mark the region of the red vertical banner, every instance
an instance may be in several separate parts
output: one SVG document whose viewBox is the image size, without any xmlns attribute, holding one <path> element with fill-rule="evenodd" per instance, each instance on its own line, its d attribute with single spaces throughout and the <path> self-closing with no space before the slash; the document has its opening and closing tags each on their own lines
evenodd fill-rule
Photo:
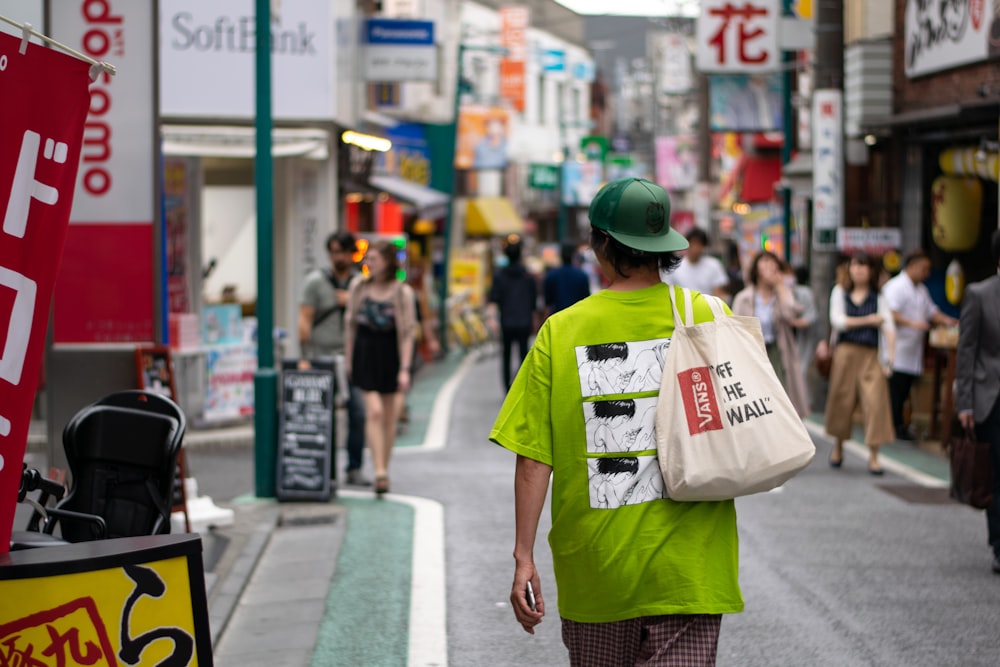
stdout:
<svg viewBox="0 0 1000 667">
<path fill-rule="evenodd" d="M 507 51 L 500 63 L 500 96 L 511 103 L 512 107 L 522 113 L 525 108 L 525 64 L 527 52 L 527 33 L 529 22 L 529 11 L 527 6 L 502 6 L 500 10 L 501 24 L 501 44 Z"/>
<path fill-rule="evenodd" d="M 67 231 L 79 163 L 84 123 L 90 102 L 88 63 L 36 44 L 27 44 L 24 53 L 20 53 L 21 39 L 0 32 L 0 116 L 0 337 L 0 552 L 8 551 L 31 414 L 44 348 L 50 301 Z"/>
<path fill-rule="evenodd" d="M 161 164 L 157 155 L 155 94 L 157 73 L 154 63 L 156 20 L 155 3 L 120 0 L 59 0 L 59 11 L 49 12 L 51 36 L 95 59 L 113 61 L 119 72 L 113 77 L 103 74 L 91 87 L 91 103 L 85 125 L 80 167 L 63 262 L 58 275 L 53 303 L 53 340 L 56 345 L 150 342 L 156 340 L 154 298 L 163 296 L 163 276 L 154 272 L 154 226 L 160 205 L 154 190 Z"/>
</svg>

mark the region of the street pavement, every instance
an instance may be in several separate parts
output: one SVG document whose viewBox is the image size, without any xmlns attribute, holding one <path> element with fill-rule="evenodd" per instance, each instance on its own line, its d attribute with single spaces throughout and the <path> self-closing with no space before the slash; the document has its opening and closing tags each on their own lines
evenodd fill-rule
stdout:
<svg viewBox="0 0 1000 667">
<path fill-rule="evenodd" d="M 503 396 L 497 356 L 470 354 L 427 367 L 417 376 L 410 405 L 415 417 L 400 439 L 391 467 L 393 494 L 376 501 L 370 489 L 345 486 L 330 503 L 281 503 L 253 497 L 253 452 L 247 437 L 218 437 L 211 443 L 194 432 L 187 442 L 189 467 L 204 494 L 236 512 L 235 524 L 203 533 L 216 665 L 473 666 L 568 665 L 561 639 L 551 559 L 545 538 L 549 525 L 548 507 L 543 513 L 535 555 L 549 614 L 531 637 L 515 623 L 508 600 L 513 569 L 513 455 L 486 440 Z M 864 447 L 848 442 L 843 468 L 834 470 L 826 464 L 831 444 L 816 421 L 807 422 L 817 444 L 817 457 L 805 471 L 778 490 L 737 500 L 745 612 L 724 618 L 717 662 L 722 667 L 825 666 L 991 666 L 1000 665 L 1000 577 L 991 573 L 984 515 L 947 498 L 947 462 L 906 442 L 884 448 L 885 477 L 868 475 Z"/>
</svg>

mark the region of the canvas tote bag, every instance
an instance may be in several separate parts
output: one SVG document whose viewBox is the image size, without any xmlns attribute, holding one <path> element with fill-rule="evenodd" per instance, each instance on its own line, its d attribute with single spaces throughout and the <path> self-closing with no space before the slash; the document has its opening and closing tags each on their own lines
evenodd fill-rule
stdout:
<svg viewBox="0 0 1000 667">
<path fill-rule="evenodd" d="M 675 288 L 670 291 L 675 327 L 663 370 L 655 422 L 657 455 L 668 496 L 677 501 L 716 501 L 766 491 L 779 486 L 803 469 L 815 455 L 815 448 L 801 420 L 776 375 L 767 356 L 758 318 L 726 315 L 720 300 L 706 295 L 715 320 L 694 325 L 691 291 L 684 289 L 684 322 L 678 312 Z"/>
</svg>

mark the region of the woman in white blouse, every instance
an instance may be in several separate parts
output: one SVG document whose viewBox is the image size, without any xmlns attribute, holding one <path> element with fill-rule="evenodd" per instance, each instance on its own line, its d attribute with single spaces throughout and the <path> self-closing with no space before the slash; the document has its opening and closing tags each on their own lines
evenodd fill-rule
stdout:
<svg viewBox="0 0 1000 667">
<path fill-rule="evenodd" d="M 854 412 L 860 405 L 863 419 L 865 444 L 869 447 L 869 473 L 882 476 L 883 471 L 878 462 L 878 450 L 881 445 L 895 439 L 891 413 L 887 379 L 891 374 L 895 345 L 895 332 L 892 314 L 886 302 L 879 295 L 879 266 L 870 256 L 859 254 L 850 258 L 845 282 L 832 288 L 830 299 L 830 324 L 835 342 L 825 414 L 825 431 L 836 439 L 829 461 L 832 467 L 839 468 L 843 460 L 843 441 L 851 436 Z"/>
</svg>

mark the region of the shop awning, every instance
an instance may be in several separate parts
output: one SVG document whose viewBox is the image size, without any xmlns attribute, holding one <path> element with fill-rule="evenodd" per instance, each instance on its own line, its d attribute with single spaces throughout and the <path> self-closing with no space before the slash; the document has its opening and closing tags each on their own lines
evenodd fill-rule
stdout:
<svg viewBox="0 0 1000 667">
<path fill-rule="evenodd" d="M 393 175 L 374 175 L 369 177 L 368 182 L 369 186 L 383 191 L 400 200 L 413 206 L 421 217 L 428 219 L 443 218 L 447 213 L 447 204 L 450 198 L 448 194 Z"/>
<path fill-rule="evenodd" d="M 254 127 L 234 126 L 163 125 L 161 129 L 164 155 L 236 158 L 254 158 L 256 151 L 256 131 Z M 329 154 L 329 135 L 327 131 L 315 128 L 272 128 L 272 156 L 277 157 L 305 157 L 309 159 L 326 160 Z"/>
<path fill-rule="evenodd" d="M 468 204 L 466 222 L 466 233 L 472 235 L 501 236 L 511 234 L 524 234 L 524 222 L 506 197 L 477 197 L 469 200 Z"/>
</svg>

